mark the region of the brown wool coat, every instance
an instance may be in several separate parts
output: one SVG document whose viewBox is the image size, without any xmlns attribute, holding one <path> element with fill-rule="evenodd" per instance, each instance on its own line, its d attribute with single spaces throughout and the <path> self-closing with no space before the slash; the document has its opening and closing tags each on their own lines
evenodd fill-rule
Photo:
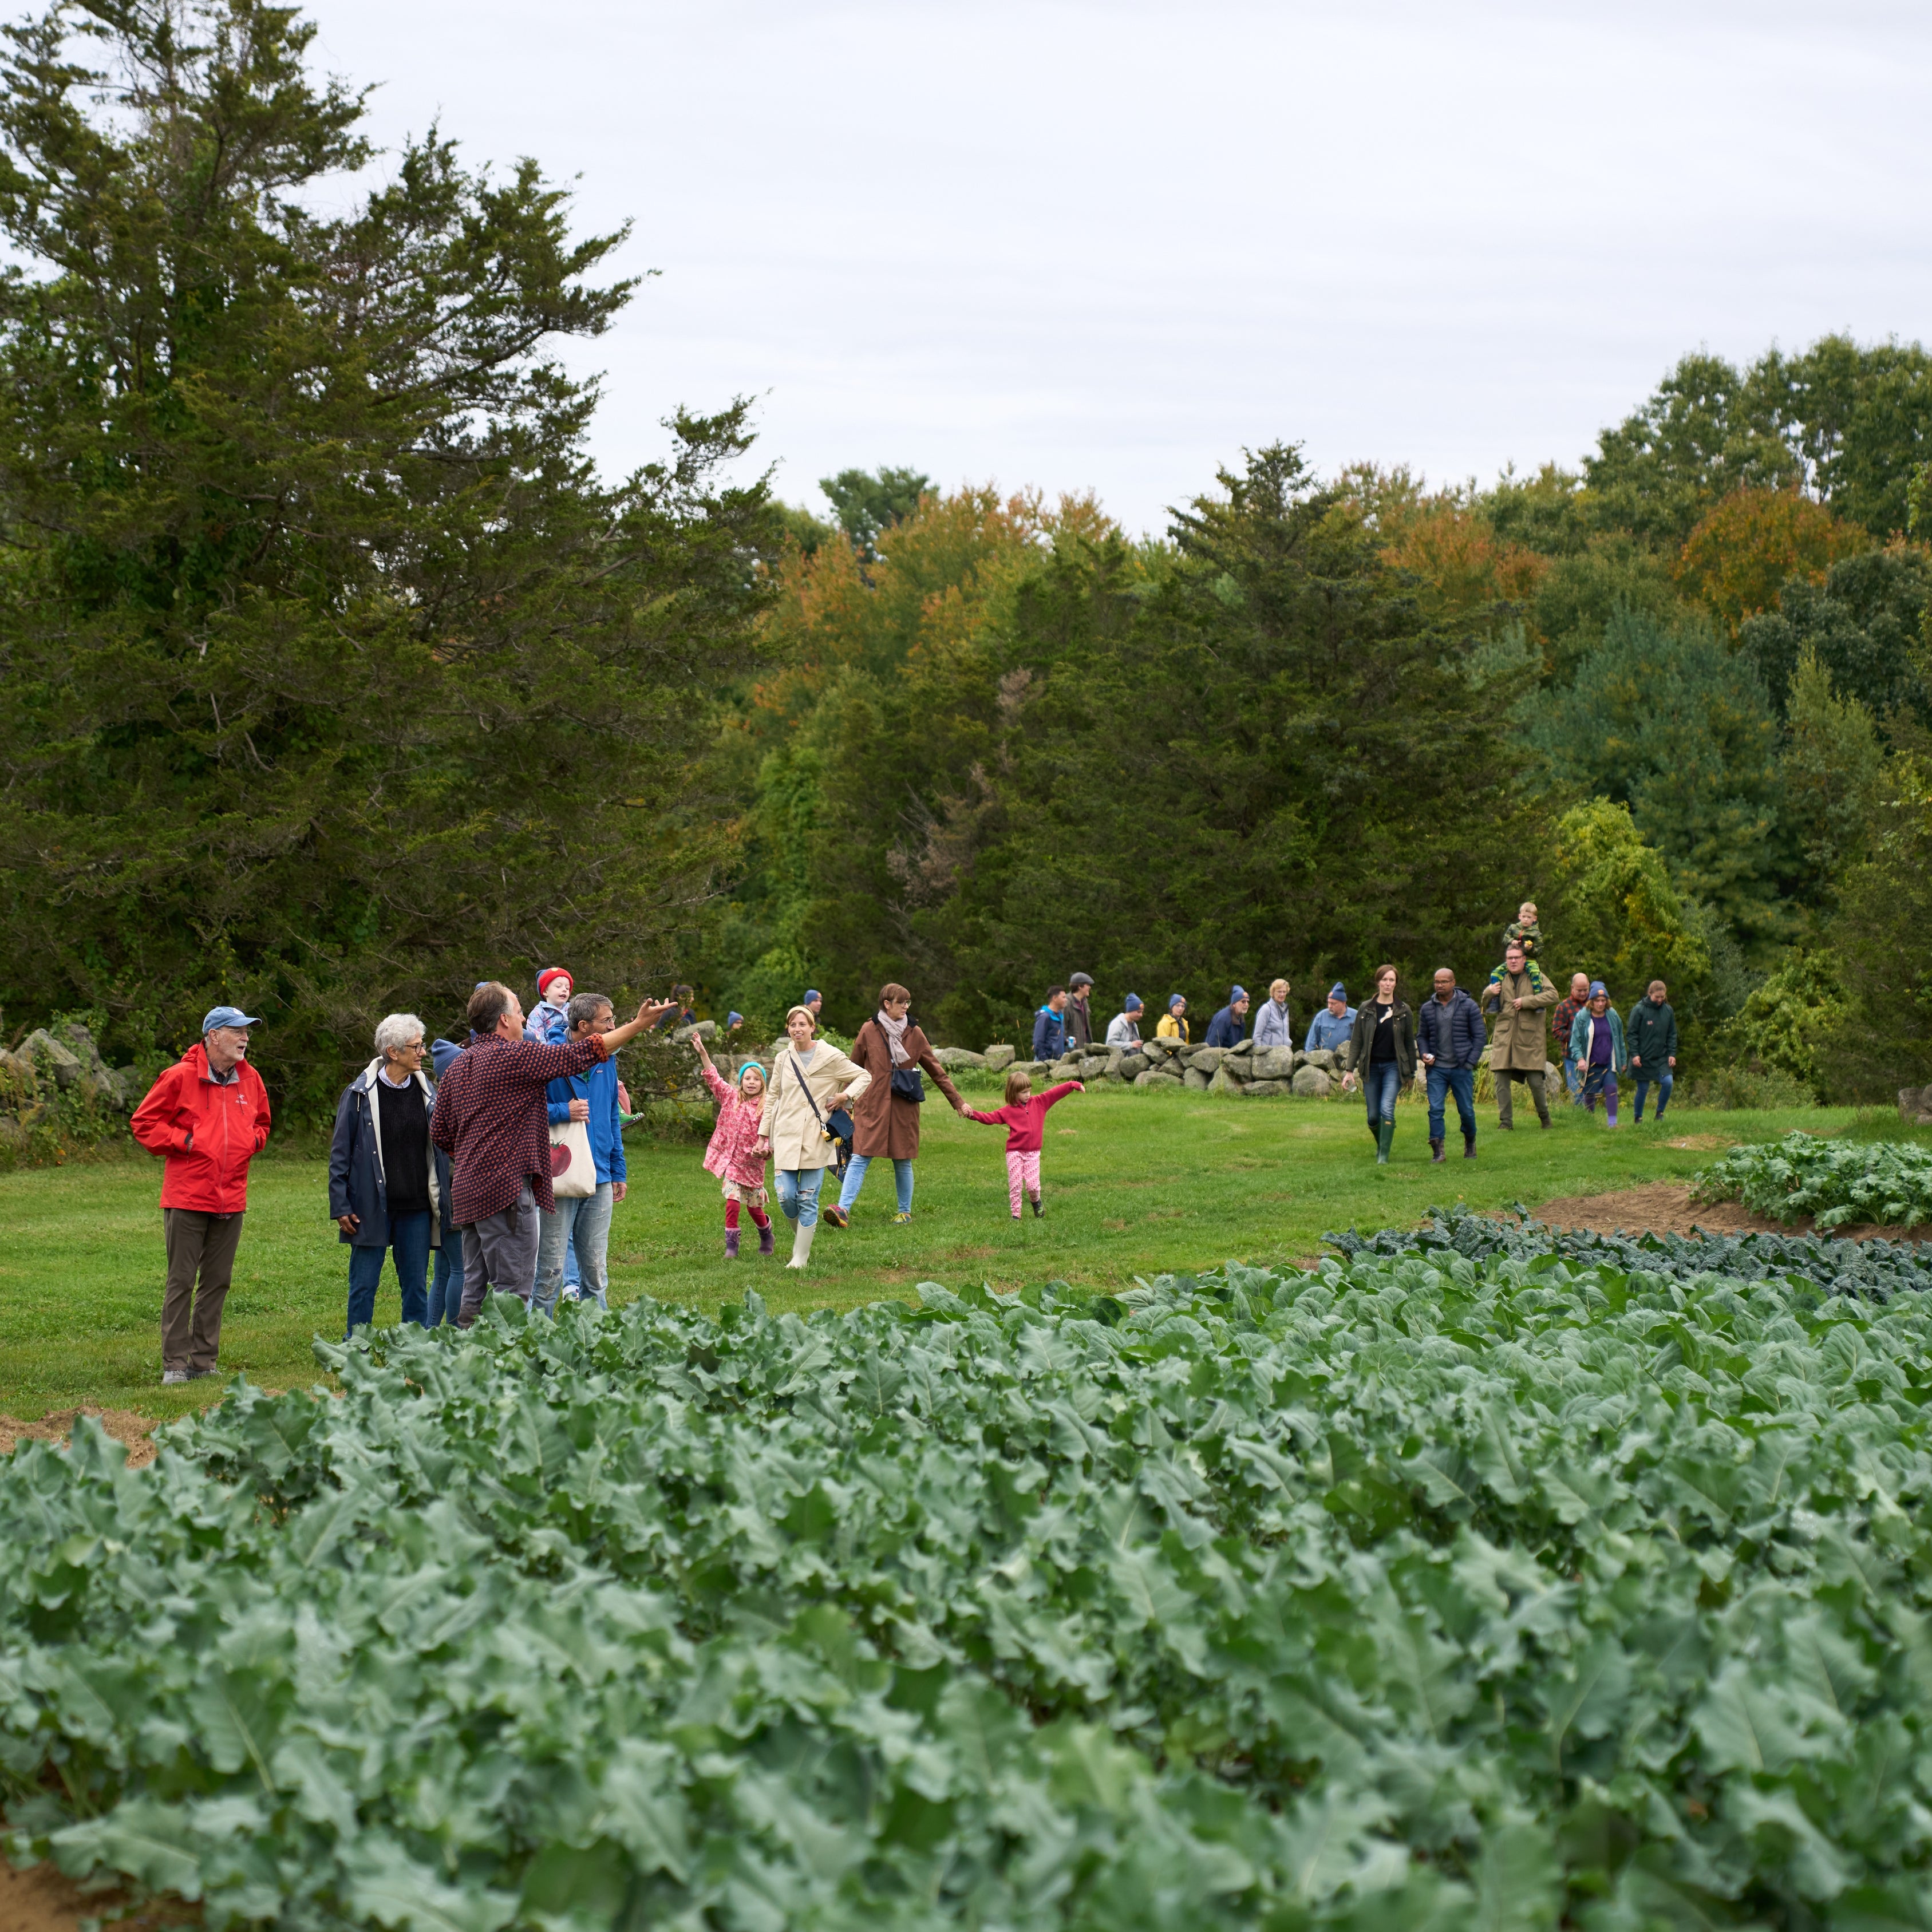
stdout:
<svg viewBox="0 0 1932 1932">
<path fill-rule="evenodd" d="M 891 1094 L 892 1064 L 889 1042 L 883 1028 L 872 1018 L 860 1028 L 850 1058 L 872 1077 L 871 1084 L 853 1105 L 855 1154 L 902 1160 L 917 1157 L 922 1106 Z M 935 1058 L 922 1029 L 910 1024 L 904 1038 L 903 1046 L 910 1060 L 938 1088 L 948 1102 L 956 1107 L 962 1102 L 958 1090 Z"/>
<path fill-rule="evenodd" d="M 1509 1070 L 1542 1072 L 1546 1062 L 1549 1042 L 1547 1009 L 1556 1006 L 1560 996 L 1555 985 L 1546 979 L 1540 984 L 1527 966 L 1523 974 L 1514 976 L 1506 974 L 1486 988 L 1482 1004 L 1496 1016 L 1491 1042 L 1492 1072 Z M 1510 1003 L 1520 996 L 1526 1003 L 1520 1012 Z"/>
</svg>

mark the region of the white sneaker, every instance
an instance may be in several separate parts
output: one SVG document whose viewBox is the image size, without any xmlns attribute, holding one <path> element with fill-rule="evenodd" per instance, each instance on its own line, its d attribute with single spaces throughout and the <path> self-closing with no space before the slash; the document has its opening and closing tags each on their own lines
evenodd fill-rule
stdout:
<svg viewBox="0 0 1932 1932">
<path fill-rule="evenodd" d="M 161 1380 L 163 1386 L 184 1384 L 190 1380 L 188 1371 L 178 1370 L 164 1370 Z"/>
</svg>

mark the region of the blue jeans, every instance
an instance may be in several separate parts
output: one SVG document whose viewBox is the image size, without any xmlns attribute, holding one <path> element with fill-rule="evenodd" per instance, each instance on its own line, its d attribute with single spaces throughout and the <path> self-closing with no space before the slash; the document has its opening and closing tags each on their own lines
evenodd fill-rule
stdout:
<svg viewBox="0 0 1932 1932">
<path fill-rule="evenodd" d="M 780 1210 L 788 1219 L 807 1227 L 815 1226 L 818 1216 L 818 1196 L 826 1170 L 821 1168 L 792 1171 L 778 1170 L 774 1176 Z"/>
<path fill-rule="evenodd" d="M 1396 1102 L 1401 1084 L 1399 1065 L 1393 1060 L 1370 1063 L 1363 1072 L 1363 1089 L 1366 1104 L 1368 1123 L 1373 1130 L 1383 1120 L 1394 1121 Z"/>
<path fill-rule="evenodd" d="M 1576 1102 L 1580 1097 L 1582 1081 L 1582 1070 L 1574 1058 L 1566 1054 L 1562 1063 L 1562 1076 L 1572 1102 Z"/>
<path fill-rule="evenodd" d="M 578 1255 L 580 1279 L 575 1299 L 595 1300 L 600 1307 L 608 1309 L 607 1268 L 608 1244 L 614 1202 L 612 1184 L 605 1180 L 589 1196 L 557 1198 L 554 1213 L 540 1216 L 540 1232 L 534 1304 L 536 1312 L 553 1317 L 563 1281 L 566 1250 L 574 1245 Z"/>
<path fill-rule="evenodd" d="M 429 1292 L 427 1325 L 432 1328 L 446 1322 L 454 1327 L 457 1323 L 461 1304 L 465 1272 L 461 1231 L 446 1224 L 441 1244 L 436 1249 L 434 1274 Z"/>
<path fill-rule="evenodd" d="M 842 1210 L 849 1210 L 856 1201 L 872 1157 L 854 1154 L 850 1160 L 840 1192 L 838 1204 Z M 894 1172 L 898 1209 L 901 1213 L 910 1213 L 914 1195 L 914 1162 L 910 1159 L 892 1159 Z"/>
<path fill-rule="evenodd" d="M 1659 1090 L 1659 1096 L 1654 1118 L 1660 1121 L 1663 1118 L 1674 1085 L 1674 1073 L 1666 1067 L 1665 1070 L 1654 1076 Z M 1635 1118 L 1640 1121 L 1642 1119 L 1646 1094 L 1652 1078 L 1641 1070 L 1634 1070 L 1635 1088 Z"/>
<path fill-rule="evenodd" d="M 1477 1130 L 1473 1103 L 1475 1070 L 1466 1067 L 1448 1067 L 1436 1064 L 1426 1068 L 1426 1088 L 1429 1114 L 1429 1137 L 1434 1142 L 1445 1138 L 1445 1095 L 1454 1094 L 1460 1126 L 1466 1138 L 1472 1142 Z"/>
<path fill-rule="evenodd" d="M 371 1323 L 386 1254 L 392 1252 L 401 1295 L 401 1320 L 425 1327 L 430 1326 L 425 1286 L 431 1227 L 430 1210 L 425 1209 L 390 1216 L 390 1246 L 353 1246 L 350 1247 L 347 1330 Z"/>
</svg>

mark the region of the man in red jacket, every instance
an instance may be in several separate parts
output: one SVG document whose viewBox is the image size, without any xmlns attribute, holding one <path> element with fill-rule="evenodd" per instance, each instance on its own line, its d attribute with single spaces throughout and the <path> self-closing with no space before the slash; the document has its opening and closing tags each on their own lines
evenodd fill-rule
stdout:
<svg viewBox="0 0 1932 1932">
<path fill-rule="evenodd" d="M 131 1130 L 139 1143 L 166 1160 L 161 1195 L 167 1264 L 162 1319 L 163 1384 L 182 1384 L 215 1372 L 222 1311 L 230 1282 L 245 1209 L 248 1164 L 269 1138 L 272 1114 L 262 1081 L 246 1059 L 250 1028 L 260 1022 L 231 1006 L 218 1006 L 204 1017 L 202 1041 L 162 1075 L 132 1116 Z"/>
</svg>

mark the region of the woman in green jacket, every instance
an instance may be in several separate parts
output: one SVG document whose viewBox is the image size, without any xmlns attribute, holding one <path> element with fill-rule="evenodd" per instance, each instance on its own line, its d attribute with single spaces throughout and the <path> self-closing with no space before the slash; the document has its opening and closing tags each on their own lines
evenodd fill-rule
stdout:
<svg viewBox="0 0 1932 1932">
<path fill-rule="evenodd" d="M 1600 1092 L 1604 1098 L 1607 1124 L 1611 1129 L 1618 1126 L 1618 1074 L 1626 1070 L 1628 1064 L 1622 1020 L 1610 1006 L 1606 987 L 1601 981 L 1591 982 L 1589 999 L 1573 1021 L 1569 1051 L 1583 1078 L 1580 1098 L 1588 1111 L 1594 1113 L 1596 1099 Z"/>
</svg>

